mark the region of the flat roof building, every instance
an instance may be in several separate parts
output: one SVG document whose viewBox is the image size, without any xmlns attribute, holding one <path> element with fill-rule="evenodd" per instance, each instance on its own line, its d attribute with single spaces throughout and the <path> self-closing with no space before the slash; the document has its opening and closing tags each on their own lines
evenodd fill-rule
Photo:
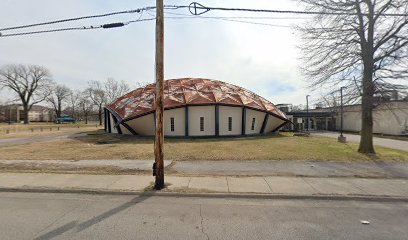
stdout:
<svg viewBox="0 0 408 240">
<path fill-rule="evenodd" d="M 340 107 L 309 109 L 309 113 L 307 114 L 306 110 L 299 110 L 293 111 L 288 104 L 279 104 L 278 107 L 287 114 L 288 118 L 291 122 L 284 127 L 283 129 L 301 131 L 306 129 L 313 130 L 317 130 L 340 131 L 341 120 Z M 373 133 L 391 135 L 408 135 L 408 99 L 406 100 L 392 100 L 376 103 L 373 111 Z M 343 107 L 343 131 L 358 132 L 361 130 L 361 119 L 362 117 L 361 104 L 357 104 L 353 105 L 347 105 Z M 307 128 L 307 118 L 309 118 L 309 124 Z"/>
</svg>

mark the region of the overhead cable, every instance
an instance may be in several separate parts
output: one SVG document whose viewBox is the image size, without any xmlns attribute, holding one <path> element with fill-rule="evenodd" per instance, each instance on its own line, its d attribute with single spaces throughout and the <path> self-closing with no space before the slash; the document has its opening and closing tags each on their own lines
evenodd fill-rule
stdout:
<svg viewBox="0 0 408 240">
<path fill-rule="evenodd" d="M 18 26 L 10 27 L 0 28 L 0 31 L 14 30 L 18 29 L 48 25 L 73 21 L 83 20 L 87 19 L 98 18 L 106 17 L 115 15 L 126 14 L 141 13 L 144 11 L 156 9 L 156 6 L 147 6 L 149 7 L 137 8 L 138 9 L 120 11 L 101 14 L 85 16 L 62 19 L 52 21 L 37 23 Z M 187 6 L 165 5 L 164 8 L 170 10 L 174 10 L 182 8 L 188 8 L 188 6 Z"/>
<path fill-rule="evenodd" d="M 201 15 L 209 11 L 215 10 L 222 11 L 232 11 L 251 12 L 270 13 L 291 14 L 295 14 L 316 15 L 356 15 L 356 13 L 344 12 L 325 12 L 309 11 L 287 10 L 283 10 L 261 9 L 238 8 L 215 7 L 208 7 L 196 2 L 192 2 L 189 6 L 189 10 L 192 15 Z M 383 13 L 380 15 L 384 16 L 405 17 L 407 17 L 408 15 L 407 13 Z M 369 15 L 367 14 L 362 14 L 365 15 Z M 373 14 L 376 15 L 378 14 Z"/>
<path fill-rule="evenodd" d="M 124 22 L 112 23 L 100 25 L 96 25 L 79 27 L 59 28 L 55 29 L 43 30 L 26 32 L 3 34 L 0 33 L 0 38 L 5 37 L 20 36 L 25 35 L 29 35 L 45 33 L 59 32 L 66 31 L 85 30 L 89 30 L 102 29 L 100 28 L 106 29 L 111 28 L 122 27 L 132 23 L 148 21 L 155 20 L 155 18 L 149 18 L 145 19 L 141 19 Z"/>
<path fill-rule="evenodd" d="M 208 7 L 196 2 L 192 2 L 189 6 L 177 5 L 165 5 L 163 9 L 171 10 L 175 10 L 184 8 L 188 8 L 191 14 L 196 15 L 201 15 L 209 11 L 215 10 L 222 11 L 239 11 L 248 12 L 267 13 L 290 14 L 320 15 L 355 15 L 355 13 L 345 12 L 324 12 L 308 11 L 286 10 L 260 9 L 238 8 L 216 7 Z M 139 8 L 137 9 L 120 11 L 94 15 L 70 18 L 38 23 L 10 27 L 0 28 L 0 31 L 14 30 L 19 29 L 53 24 L 62 23 L 87 19 L 98 18 L 116 15 L 123 14 L 142 13 L 140 12 L 156 9 L 156 6 L 151 6 L 147 7 Z M 383 13 L 382 16 L 398 16 L 407 17 L 408 15 L 407 13 Z"/>
<path fill-rule="evenodd" d="M 201 16 L 191 17 L 179 17 L 175 16 L 173 17 L 164 17 L 167 19 L 210 19 L 226 21 L 233 22 L 244 23 L 256 25 L 261 25 L 275 27 L 281 27 L 288 28 L 293 27 L 288 25 L 283 25 L 266 23 L 249 21 L 244 20 L 232 19 L 221 17 L 205 17 Z"/>
</svg>

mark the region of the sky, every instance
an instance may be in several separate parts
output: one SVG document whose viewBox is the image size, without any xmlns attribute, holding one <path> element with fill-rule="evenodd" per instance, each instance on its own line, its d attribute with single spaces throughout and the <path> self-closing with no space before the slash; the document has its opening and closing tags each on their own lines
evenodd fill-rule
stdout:
<svg viewBox="0 0 408 240">
<path fill-rule="evenodd" d="M 309 92 L 305 80 L 300 71 L 301 61 L 299 60 L 301 53 L 298 48 L 299 36 L 293 26 L 301 24 L 305 21 L 303 16 L 275 14 L 211 11 L 201 15 L 205 17 L 229 17 L 229 20 L 247 21 L 271 24 L 275 26 L 245 23 L 208 18 L 192 18 L 188 9 L 166 10 L 165 17 L 186 17 L 184 18 L 165 18 L 165 79 L 193 77 L 216 79 L 246 88 L 254 92 L 276 104 L 282 103 L 305 104 L 305 95 L 311 94 L 310 101 L 319 96 Z M 86 30 L 0 38 L 0 66 L 7 64 L 34 64 L 43 66 L 49 69 L 55 81 L 77 90 L 86 88 L 87 82 L 92 80 L 103 81 L 110 77 L 128 82 L 135 89 L 139 84 L 154 82 L 155 30 L 155 21 L 149 21 L 130 24 L 122 28 Z M 0 28 L 81 16 L 90 15 L 154 6 L 156 1 L 114 0 L 0 0 Z M 284 0 L 267 1 L 263 0 L 198 0 L 202 5 L 224 7 L 290 10 L 302 10 L 296 1 Z M 116 22 L 124 22 L 141 18 L 151 18 L 156 12 L 148 12 L 119 15 L 104 18 L 92 19 L 19 30 L 20 31 L 49 29 L 64 27 L 78 27 Z M 165 0 L 165 5 L 188 5 L 192 1 L 176 0 Z M 0 100 L 9 97 L 4 90 L 0 94 Z M 2 31 L 3 35 L 13 31 Z M 268 19 L 259 19 L 259 17 L 268 17 Z M 250 17 L 245 19 L 236 17 Z"/>
</svg>

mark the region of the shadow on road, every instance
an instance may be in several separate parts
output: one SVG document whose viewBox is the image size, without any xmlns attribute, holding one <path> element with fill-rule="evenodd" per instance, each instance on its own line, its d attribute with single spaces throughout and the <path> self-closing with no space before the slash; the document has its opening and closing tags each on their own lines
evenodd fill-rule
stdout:
<svg viewBox="0 0 408 240">
<path fill-rule="evenodd" d="M 131 207 L 139 203 L 144 201 L 155 194 L 141 194 L 136 197 L 125 203 L 117 207 L 103 213 L 79 224 L 78 221 L 72 221 L 62 226 L 41 235 L 41 236 L 34 238 L 34 240 L 45 240 L 54 238 L 63 234 L 73 229 L 76 229 L 76 232 L 80 232 L 92 226 L 101 222 L 110 217 Z"/>
</svg>

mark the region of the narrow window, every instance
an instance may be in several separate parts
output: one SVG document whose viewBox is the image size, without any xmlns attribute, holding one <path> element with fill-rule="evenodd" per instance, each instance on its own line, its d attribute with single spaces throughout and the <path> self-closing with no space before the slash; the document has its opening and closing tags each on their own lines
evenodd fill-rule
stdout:
<svg viewBox="0 0 408 240">
<path fill-rule="evenodd" d="M 232 117 L 228 117 L 228 131 L 232 131 Z"/>
<path fill-rule="evenodd" d="M 200 117 L 200 131 L 204 131 L 204 117 Z"/>
<path fill-rule="evenodd" d="M 174 132 L 175 130 L 175 122 L 174 117 L 172 117 L 170 118 L 171 126 L 171 132 Z"/>
<path fill-rule="evenodd" d="M 255 118 L 252 118 L 252 121 L 251 130 L 254 130 L 255 126 Z"/>
</svg>

